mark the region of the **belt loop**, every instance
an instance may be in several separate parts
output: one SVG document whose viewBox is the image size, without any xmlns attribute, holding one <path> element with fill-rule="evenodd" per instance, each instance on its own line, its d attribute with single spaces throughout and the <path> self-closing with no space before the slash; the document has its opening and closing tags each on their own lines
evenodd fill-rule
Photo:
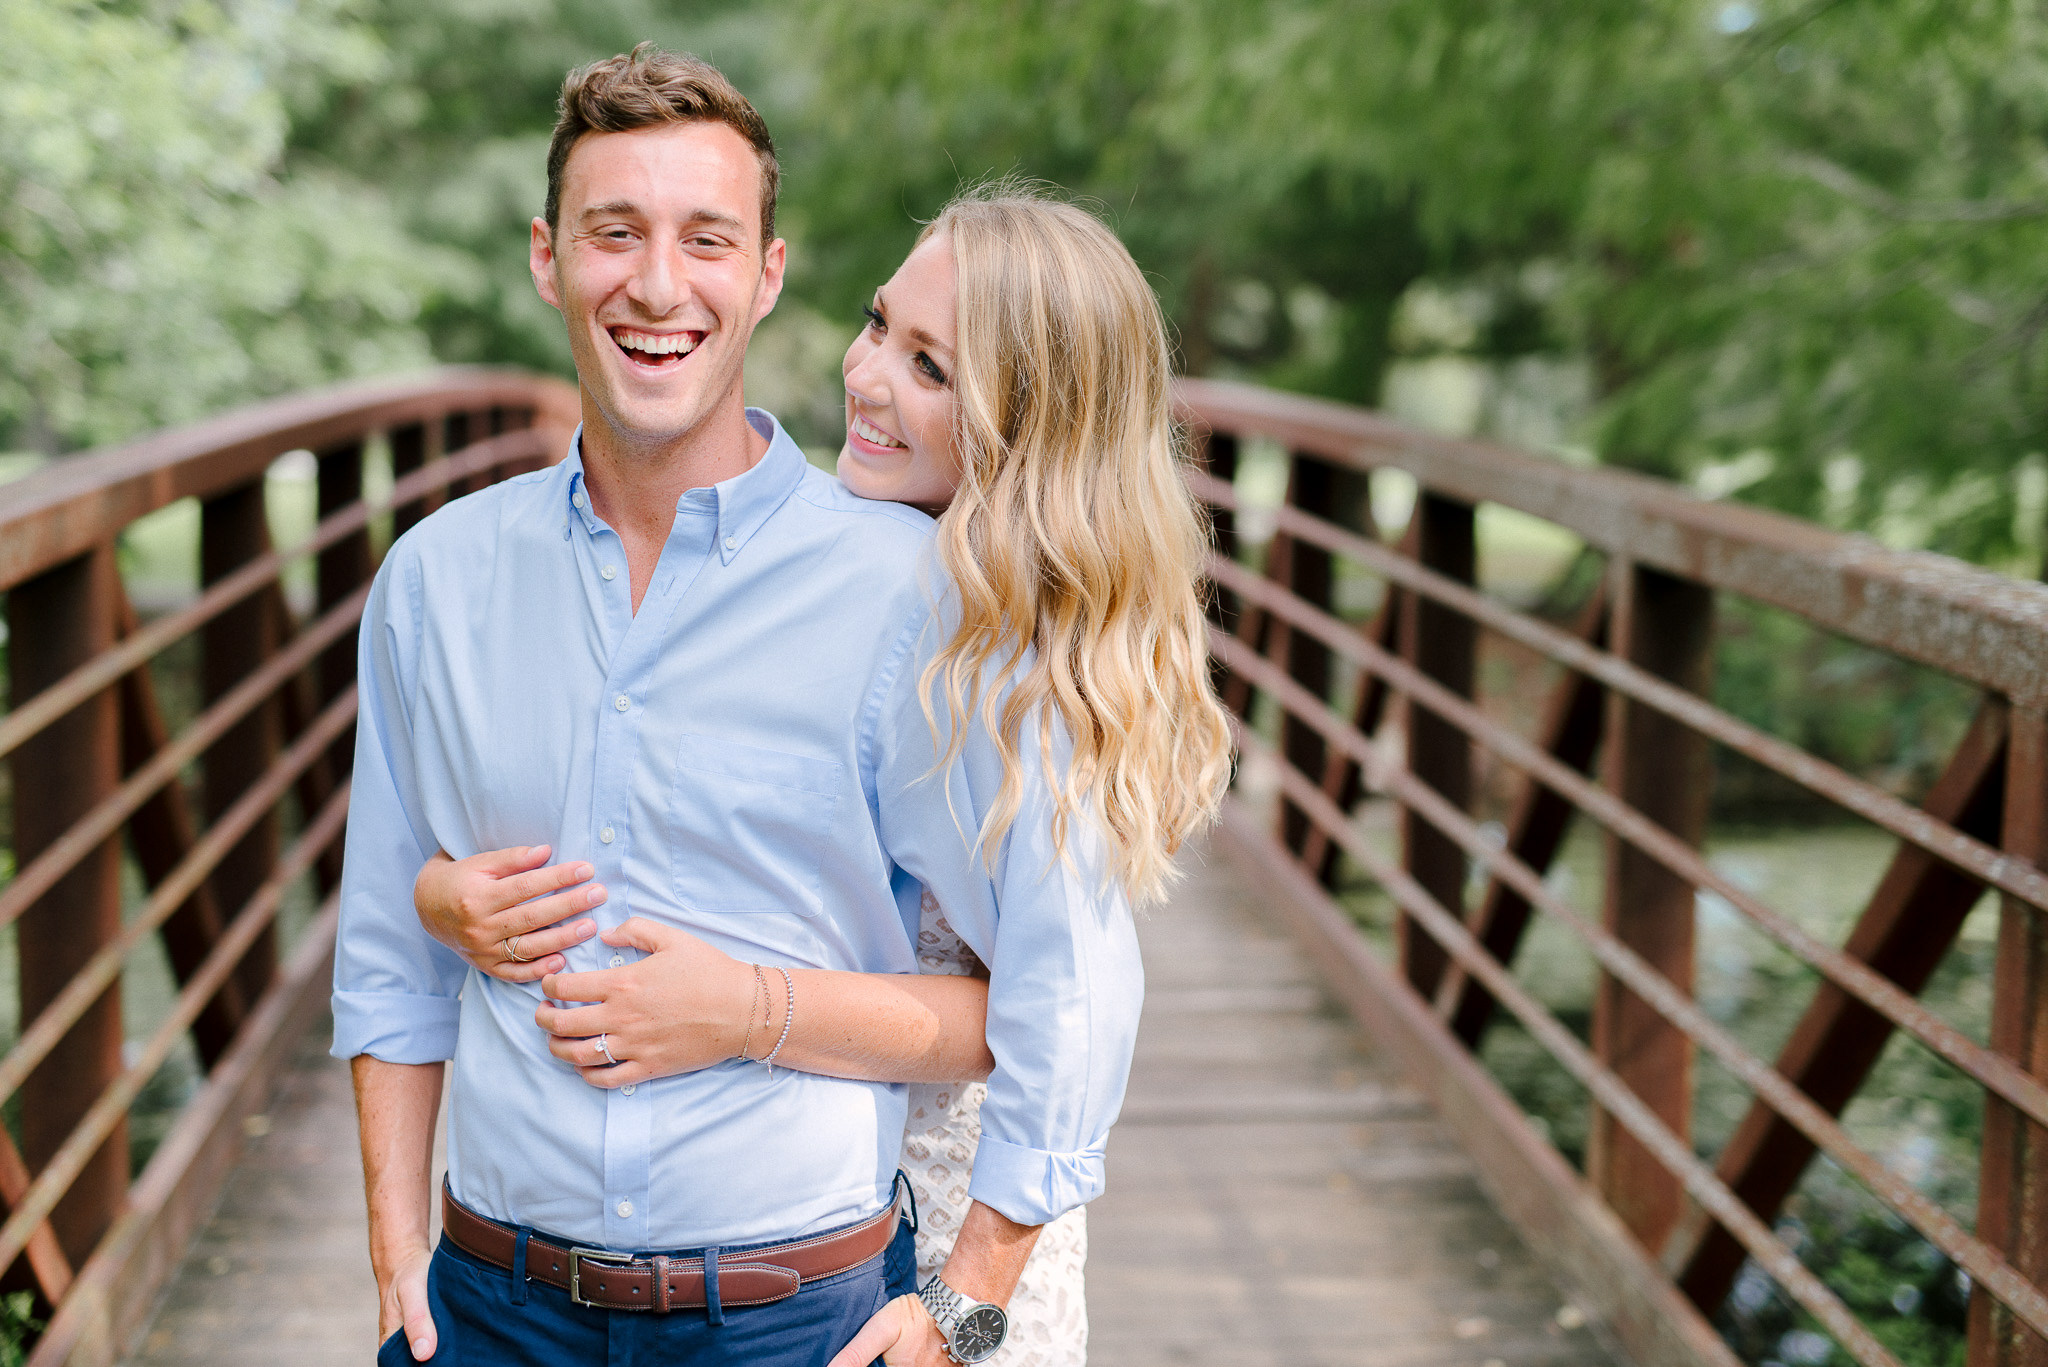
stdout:
<svg viewBox="0 0 2048 1367">
<path fill-rule="evenodd" d="M 713 1247 L 704 1250 L 704 1281 L 708 1320 L 711 1325 L 724 1324 L 719 1287 L 719 1248 Z"/>
<path fill-rule="evenodd" d="M 902 1198 L 907 1198 L 911 1231 L 914 1235 L 920 1232 L 920 1219 L 914 1189 L 906 1172 L 899 1167 L 892 1182 L 892 1205 L 897 1198 L 900 1191 Z"/>
<path fill-rule="evenodd" d="M 512 1277 L 511 1304 L 521 1307 L 527 1303 L 528 1293 L 527 1261 L 528 1243 L 532 1230 L 521 1226 L 518 1230 L 511 1272 Z"/>
<path fill-rule="evenodd" d="M 652 1258 L 654 1283 L 652 1301 L 653 1309 L 658 1313 L 666 1314 L 671 1310 L 668 1259 L 666 1255 L 657 1253 Z"/>
</svg>

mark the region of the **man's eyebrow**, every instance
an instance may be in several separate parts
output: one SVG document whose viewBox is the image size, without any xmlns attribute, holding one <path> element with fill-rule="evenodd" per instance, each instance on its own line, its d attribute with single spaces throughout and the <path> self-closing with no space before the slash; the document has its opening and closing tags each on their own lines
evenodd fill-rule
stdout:
<svg viewBox="0 0 2048 1367">
<path fill-rule="evenodd" d="M 641 207 L 632 201 L 614 200 L 586 207 L 578 214 L 579 220 L 587 220 L 600 217 L 637 215 L 642 212 Z"/>
<path fill-rule="evenodd" d="M 578 219 L 585 222 L 598 218 L 621 216 L 643 216 L 646 211 L 636 202 L 625 200 L 614 200 L 586 207 L 579 213 Z M 710 224 L 742 230 L 745 225 L 735 217 L 717 210 L 706 208 L 696 210 L 686 216 L 685 222 L 696 224 Z"/>
</svg>

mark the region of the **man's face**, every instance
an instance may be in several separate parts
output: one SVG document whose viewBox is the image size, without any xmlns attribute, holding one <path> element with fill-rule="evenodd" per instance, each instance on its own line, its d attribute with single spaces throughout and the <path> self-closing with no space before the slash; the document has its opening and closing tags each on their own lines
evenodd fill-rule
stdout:
<svg viewBox="0 0 2048 1367">
<path fill-rule="evenodd" d="M 559 224 L 553 230 L 539 217 L 532 224 L 530 264 L 540 295 L 563 314 L 582 387 L 618 439 L 635 446 L 675 442 L 696 428 L 720 403 L 740 392 L 745 349 L 754 327 L 775 305 L 783 279 L 784 244 L 760 242 L 761 168 L 752 147 L 724 123 L 692 122 L 618 133 L 588 133 L 574 145 L 562 173 Z"/>
</svg>

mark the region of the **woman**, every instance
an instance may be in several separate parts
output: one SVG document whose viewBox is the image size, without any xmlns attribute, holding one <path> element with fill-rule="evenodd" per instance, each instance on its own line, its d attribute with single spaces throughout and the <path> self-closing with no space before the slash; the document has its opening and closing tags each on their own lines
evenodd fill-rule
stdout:
<svg viewBox="0 0 2048 1367">
<path fill-rule="evenodd" d="M 1160 899 L 1171 876 L 1171 854 L 1212 816 L 1228 768 L 1228 730 L 1210 687 L 1197 585 L 1206 536 L 1179 474 L 1170 407 L 1169 347 L 1155 297 L 1122 244 L 1094 217 L 1012 181 L 961 195 L 926 228 L 908 259 L 876 296 L 843 364 L 848 435 L 838 474 L 861 497 L 910 503 L 938 514 L 936 549 L 958 607 L 958 626 L 921 679 L 934 736 L 957 752 L 963 719 L 980 711 L 1004 756 L 1002 793 L 977 839 L 993 852 L 1017 813 L 1024 765 L 1042 765 L 1057 794 L 1056 830 L 1085 821 L 1107 837 L 1116 875 L 1134 906 Z M 918 1198 L 920 1283 L 941 1268 L 970 1207 L 967 1185 L 987 1072 L 984 969 L 926 894 L 917 948 L 924 979 L 811 970 L 794 975 L 805 1006 L 793 1022 L 753 969 L 701 944 L 703 986 L 668 1072 L 744 1056 L 836 1076 L 912 1084 L 903 1163 Z M 526 982 L 566 967 L 559 952 L 596 932 L 576 915 L 604 900 L 584 864 L 546 868 L 546 848 L 429 862 L 415 889 L 425 926 L 485 973 Z M 1078 1209 L 1042 1230 L 1010 1302 L 1011 1340 L 994 1361 L 1013 1367 L 1065 1367 L 1085 1361 L 1085 1225 Z M 1071 747 L 1063 778 L 1052 756 Z"/>
</svg>

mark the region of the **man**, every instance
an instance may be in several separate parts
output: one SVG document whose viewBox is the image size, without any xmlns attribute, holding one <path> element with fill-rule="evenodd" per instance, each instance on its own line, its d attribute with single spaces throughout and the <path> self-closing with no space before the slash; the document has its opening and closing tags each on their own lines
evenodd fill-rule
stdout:
<svg viewBox="0 0 2048 1367">
<path fill-rule="evenodd" d="M 562 859 L 587 861 L 612 895 L 593 915 L 610 933 L 567 950 L 568 967 L 631 991 L 678 977 L 681 961 L 662 950 L 662 927 L 678 927 L 769 970 L 789 966 L 911 973 L 919 884 L 930 887 L 969 938 L 996 943 L 988 1041 L 997 1061 L 972 1190 L 981 1203 L 946 1268 L 941 1308 L 1004 1300 L 1032 1229 L 1100 1191 L 1103 1138 L 1120 1102 L 1142 985 L 1128 912 L 1090 870 L 1047 861 L 1047 804 L 1030 798 L 993 873 L 971 845 L 995 752 L 982 734 L 943 772 L 921 707 L 917 663 L 933 638 L 925 517 L 896 505 L 862 502 L 814 470 L 769 416 L 742 406 L 746 342 L 782 287 L 785 245 L 772 235 L 777 173 L 771 138 L 752 107 L 712 67 L 644 47 L 570 75 L 549 156 L 549 202 L 532 226 L 531 269 L 542 296 L 563 314 L 582 387 L 583 427 L 564 462 L 452 503 L 397 542 L 377 578 L 361 630 L 360 719 L 336 973 L 334 1053 L 353 1060 L 387 1363 L 448 1352 L 467 1363 L 647 1360 L 825 1364 L 885 1303 L 912 1290 L 909 1240 L 893 1214 L 903 1090 L 735 1063 L 662 1079 L 596 1088 L 552 1052 L 535 1018 L 559 1019 L 537 990 L 473 974 L 422 931 L 411 909 L 411 879 L 426 857 L 546 840 Z M 893 1343 L 891 1361 L 943 1362 L 948 1340 L 913 1301 L 895 1303 L 862 1345 Z M 447 1242 L 429 1249 L 430 1152 L 445 1063 L 453 1059 Z"/>
</svg>

